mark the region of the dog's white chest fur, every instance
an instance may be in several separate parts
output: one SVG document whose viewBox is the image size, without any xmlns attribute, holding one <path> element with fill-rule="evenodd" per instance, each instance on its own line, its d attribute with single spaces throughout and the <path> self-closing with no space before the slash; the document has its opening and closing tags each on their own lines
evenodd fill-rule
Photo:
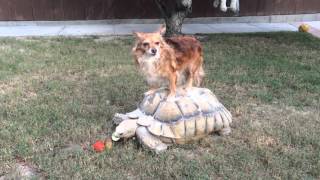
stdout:
<svg viewBox="0 0 320 180">
<path fill-rule="evenodd" d="M 160 74 L 157 68 L 159 61 L 159 57 L 155 56 L 152 56 L 144 55 L 138 59 L 138 61 L 140 65 L 141 72 L 146 79 L 148 85 L 156 87 L 160 87 L 168 85 L 168 80 Z"/>
<path fill-rule="evenodd" d="M 160 57 L 143 55 L 143 56 L 138 59 L 138 61 L 140 65 L 140 69 L 142 74 L 145 78 L 149 86 L 158 87 L 164 87 L 169 85 L 169 80 L 160 73 L 157 68 L 159 64 L 158 64 L 160 60 L 159 58 Z M 180 85 L 185 84 L 186 80 L 186 77 L 184 73 L 182 72 L 177 72 L 177 83 L 175 84 Z"/>
</svg>

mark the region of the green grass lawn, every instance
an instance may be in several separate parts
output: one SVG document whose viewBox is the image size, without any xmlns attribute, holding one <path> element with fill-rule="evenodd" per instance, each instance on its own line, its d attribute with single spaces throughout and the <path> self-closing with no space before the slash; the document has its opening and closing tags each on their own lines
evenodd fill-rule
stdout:
<svg viewBox="0 0 320 180">
<path fill-rule="evenodd" d="M 115 112 L 127 112 L 135 109 L 144 92 L 147 88 L 135 67 L 130 53 L 133 42 L 132 37 L 113 38 L 107 37 L 0 39 L 0 176 L 10 173 L 19 159 L 38 169 L 43 177 L 54 179 L 208 179 L 320 179 L 320 40 L 306 34 L 284 32 L 282 33 L 232 34 L 221 34 L 205 36 L 202 41 L 204 47 L 206 79 L 205 86 L 213 91 L 231 112 L 234 117 L 233 131 L 229 137 L 211 136 L 193 144 L 172 147 L 165 153 L 158 155 L 139 146 L 137 140 L 132 139 L 125 142 L 115 143 L 112 150 L 101 153 L 96 153 L 89 149 L 75 152 L 64 150 L 67 145 L 80 145 L 88 148 L 96 140 L 111 135 L 114 129 L 111 121 Z"/>
</svg>

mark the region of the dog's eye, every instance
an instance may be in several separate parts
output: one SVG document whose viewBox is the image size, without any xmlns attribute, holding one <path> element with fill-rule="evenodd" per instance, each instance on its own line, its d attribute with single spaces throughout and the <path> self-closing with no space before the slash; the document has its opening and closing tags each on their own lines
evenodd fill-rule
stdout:
<svg viewBox="0 0 320 180">
<path fill-rule="evenodd" d="M 159 45 L 161 43 L 159 42 L 155 42 L 156 45 Z"/>
<path fill-rule="evenodd" d="M 144 45 L 142 46 L 146 47 L 150 44 L 146 42 L 142 44 Z"/>
</svg>

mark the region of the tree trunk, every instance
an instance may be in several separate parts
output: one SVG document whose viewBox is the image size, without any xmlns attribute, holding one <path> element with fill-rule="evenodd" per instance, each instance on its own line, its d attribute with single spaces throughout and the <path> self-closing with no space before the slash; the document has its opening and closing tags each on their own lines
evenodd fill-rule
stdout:
<svg viewBox="0 0 320 180">
<path fill-rule="evenodd" d="M 166 24 L 166 32 L 165 36 L 171 36 L 179 34 L 181 34 L 182 26 L 184 20 L 187 16 L 189 14 L 192 12 L 192 0 L 175 0 L 173 5 L 167 4 L 174 1 L 162 0 L 155 0 L 155 2 L 158 6 L 161 12 Z"/>
<path fill-rule="evenodd" d="M 170 36 L 178 34 L 181 34 L 182 26 L 184 18 L 185 18 L 183 14 L 181 15 L 180 13 L 176 13 L 170 16 L 170 17 L 165 19 L 166 27 L 166 32 L 165 36 Z"/>
</svg>

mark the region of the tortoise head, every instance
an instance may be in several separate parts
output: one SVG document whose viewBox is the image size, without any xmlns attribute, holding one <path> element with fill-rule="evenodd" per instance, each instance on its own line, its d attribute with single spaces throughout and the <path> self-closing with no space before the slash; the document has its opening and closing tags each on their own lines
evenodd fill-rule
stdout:
<svg viewBox="0 0 320 180">
<path fill-rule="evenodd" d="M 137 128 L 138 127 L 137 122 L 137 120 L 124 120 L 117 126 L 115 131 L 112 135 L 112 139 L 113 141 L 117 141 L 121 139 L 122 138 L 130 138 L 134 136 Z"/>
</svg>

